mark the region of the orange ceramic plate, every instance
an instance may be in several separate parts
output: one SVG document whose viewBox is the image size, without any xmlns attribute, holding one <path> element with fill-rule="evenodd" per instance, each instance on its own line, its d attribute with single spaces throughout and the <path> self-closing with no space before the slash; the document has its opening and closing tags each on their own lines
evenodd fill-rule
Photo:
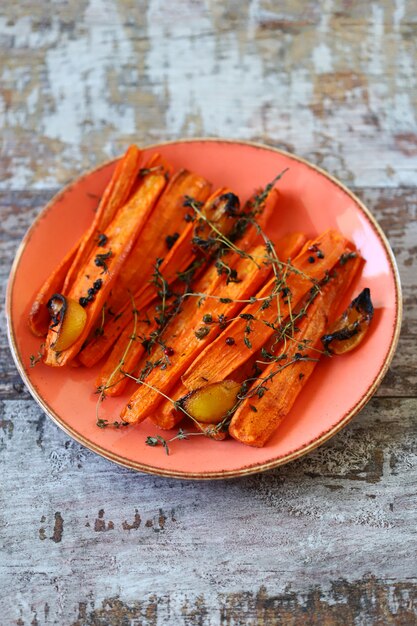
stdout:
<svg viewBox="0 0 417 626">
<path fill-rule="evenodd" d="M 175 167 L 186 167 L 206 177 L 216 186 L 229 186 L 245 199 L 256 187 L 263 186 L 284 168 L 290 168 L 278 185 L 283 198 L 271 230 L 272 237 L 294 230 L 305 231 L 310 237 L 330 227 L 336 228 L 355 243 L 366 261 L 363 274 L 355 288 L 356 292 L 369 285 L 376 310 L 372 331 L 361 348 L 343 357 L 325 360 L 320 364 L 289 415 L 272 440 L 262 449 L 249 448 L 232 440 L 218 443 L 201 436 L 171 443 L 169 457 L 162 447 L 153 448 L 145 445 L 147 435 L 163 434 L 149 420 L 136 427 L 98 429 L 95 423 L 96 395 L 92 392 L 97 371 L 83 368 L 48 368 L 42 364 L 30 369 L 30 355 L 38 353 L 39 341 L 28 331 L 27 316 L 38 287 L 91 221 L 94 209 L 115 165 L 114 160 L 83 176 L 59 193 L 47 206 L 28 232 L 17 254 L 8 285 L 7 310 L 10 344 L 19 372 L 33 396 L 43 409 L 65 432 L 90 449 L 122 465 L 146 472 L 183 478 L 210 479 L 245 475 L 275 467 L 305 454 L 327 440 L 345 425 L 370 399 L 385 374 L 396 347 L 401 323 L 401 290 L 394 258 L 380 227 L 360 201 L 337 181 L 321 170 L 294 156 L 265 146 L 235 141 L 203 139 L 163 144 L 147 148 L 147 154 L 157 148 Z M 120 409 L 126 401 L 125 397 L 105 400 L 99 415 L 110 420 L 118 419 Z"/>
</svg>

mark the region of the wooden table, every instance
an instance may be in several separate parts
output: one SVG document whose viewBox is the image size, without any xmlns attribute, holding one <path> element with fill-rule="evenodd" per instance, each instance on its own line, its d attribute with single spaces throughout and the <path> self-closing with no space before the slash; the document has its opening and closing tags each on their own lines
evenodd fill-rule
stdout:
<svg viewBox="0 0 417 626">
<path fill-rule="evenodd" d="M 2 625 L 181 625 L 416 624 L 416 463 L 417 174 L 416 73 L 417 14 L 415 0 L 377 1 L 371 4 L 341 0 L 269 2 L 265 0 L 171 0 L 72 0 L 51 2 L 29 0 L 0 4 L 1 235 L 1 274 L 3 290 L 16 248 L 27 227 L 53 193 L 84 170 L 123 150 L 131 140 L 143 144 L 184 136 L 223 136 L 255 140 L 287 149 L 323 167 L 349 185 L 370 208 L 386 232 L 396 254 L 403 282 L 405 319 L 399 348 L 390 370 L 374 399 L 344 431 L 308 457 L 265 474 L 227 482 L 195 483 L 135 474 L 94 455 L 64 435 L 31 400 L 14 367 L 1 324 L 1 533 L 2 537 L 0 621 Z"/>
</svg>

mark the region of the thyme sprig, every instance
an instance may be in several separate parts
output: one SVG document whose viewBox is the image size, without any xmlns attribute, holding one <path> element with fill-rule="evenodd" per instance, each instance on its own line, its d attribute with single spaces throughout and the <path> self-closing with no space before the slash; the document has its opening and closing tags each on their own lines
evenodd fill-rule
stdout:
<svg viewBox="0 0 417 626">
<path fill-rule="evenodd" d="M 108 427 L 112 427 L 117 429 L 124 426 L 128 426 L 129 424 L 128 422 L 120 421 L 114 420 L 116 421 L 110 422 L 106 419 L 98 418 L 96 422 L 96 424 L 99 428 L 103 429 Z"/>
<path fill-rule="evenodd" d="M 121 371 L 126 359 L 132 344 L 136 339 L 138 316 L 138 312 L 136 308 L 133 295 L 129 292 L 130 298 L 131 298 L 133 318 L 133 328 L 127 345 L 120 360 L 108 378 L 104 386 L 103 386 L 98 389 L 99 396 L 96 405 L 96 423 L 100 428 L 104 427 L 102 424 L 108 420 L 102 420 L 99 416 L 99 409 L 101 404 L 105 398 L 105 391 L 120 381 L 114 381 L 115 376 Z M 114 421 L 113 425 L 115 425 Z"/>
<path fill-rule="evenodd" d="M 176 440 L 186 440 L 192 436 L 204 436 L 204 432 L 187 432 L 180 428 L 177 433 L 174 437 L 167 440 L 160 435 L 153 436 L 148 436 L 144 443 L 147 445 L 153 447 L 160 445 L 162 445 L 167 455 L 171 454 L 170 453 L 169 446 L 168 444 Z"/>
<path fill-rule="evenodd" d="M 35 367 L 38 363 L 42 361 L 44 354 L 44 350 L 45 344 L 43 341 L 40 346 L 38 351 L 36 355 L 35 354 L 31 354 L 29 358 L 30 362 L 30 366 L 31 368 Z"/>
<path fill-rule="evenodd" d="M 186 439 L 192 435 L 214 436 L 227 429 L 233 414 L 243 401 L 256 396 L 260 399 L 268 389 L 268 383 L 282 370 L 299 361 L 314 361 L 318 360 L 302 354 L 302 350 L 312 350 L 307 341 L 299 341 L 300 352 L 282 365 L 282 361 L 288 358 L 285 352 L 287 340 L 296 341 L 297 321 L 305 315 L 308 307 L 320 290 L 320 286 L 306 274 L 292 265 L 290 261 L 284 262 L 279 259 L 273 243 L 264 232 L 256 220 L 256 216 L 260 211 L 274 185 L 287 170 L 284 170 L 247 204 L 247 213 L 234 212 L 230 217 L 236 217 L 235 232 L 239 236 L 251 224 L 263 239 L 265 246 L 265 255 L 255 257 L 239 247 L 234 241 L 235 234 L 227 236 L 201 211 L 202 205 L 190 197 L 186 197 L 185 205 L 191 208 L 199 222 L 207 224 L 212 230 L 207 238 L 198 237 L 198 224 L 194 242 L 215 256 L 215 264 L 219 275 L 226 275 L 226 283 L 240 281 L 237 272 L 224 256 L 229 252 L 250 260 L 259 268 L 264 264 L 270 264 L 275 278 L 269 294 L 263 297 L 253 297 L 245 299 L 234 299 L 191 290 L 190 285 L 196 270 L 206 260 L 200 259 L 194 262 L 187 270 L 178 274 L 178 278 L 186 284 L 182 294 L 172 293 L 168 282 L 162 275 L 160 270 L 162 259 L 156 260 L 152 281 L 157 291 L 158 299 L 156 322 L 157 329 L 144 339 L 143 343 L 150 355 L 155 347 L 166 348 L 163 335 L 170 320 L 179 312 L 184 299 L 197 296 L 199 305 L 208 298 L 225 303 L 259 304 L 259 311 L 267 309 L 275 299 L 277 306 L 277 315 L 273 324 L 251 314 L 243 313 L 237 316 L 246 320 L 243 340 L 248 349 L 252 349 L 250 338 L 254 322 L 262 321 L 274 330 L 272 349 L 281 340 L 284 344 L 284 348 L 278 356 L 261 348 L 261 357 L 255 361 L 255 374 L 243 381 L 238 396 L 236 404 L 210 432 L 203 432 L 196 419 L 184 409 L 181 402 L 175 400 L 145 380 L 151 371 L 156 367 L 166 368 L 170 360 L 164 356 L 155 361 L 147 360 L 138 377 L 124 370 L 125 359 L 132 342 L 136 337 L 136 327 L 124 354 L 115 371 L 114 376 L 117 372 L 156 392 L 195 423 L 200 429 L 198 433 L 187 433 L 180 428 L 176 435 L 168 440 L 160 435 L 148 437 L 145 443 L 150 446 L 162 446 L 169 455 L 169 443 L 177 439 Z M 291 303 L 291 292 L 287 285 L 287 278 L 292 272 L 310 280 L 313 285 L 309 299 L 297 314 L 293 314 Z M 210 332 L 210 324 L 219 324 L 222 329 L 236 317 L 227 319 L 224 313 L 215 321 L 207 313 L 203 318 L 203 325 L 196 330 L 196 335 L 203 337 Z M 264 377 L 258 364 L 268 365 L 277 362 L 277 368 Z M 281 305 L 281 297 L 288 308 L 288 322 L 283 323 Z M 110 378 L 101 393 L 113 383 Z M 256 411 L 256 407 L 251 404 L 252 410 Z M 135 322 L 138 312 L 134 312 Z M 107 421 L 97 419 L 102 423 Z"/>
<path fill-rule="evenodd" d="M 257 267 L 261 267 L 259 265 L 251 255 L 237 246 L 225 235 L 221 231 L 201 210 L 199 203 L 189 196 L 186 196 L 184 205 L 192 208 L 200 219 L 207 223 L 210 228 L 216 233 L 217 237 L 213 241 L 222 243 L 229 249 L 233 251 L 241 257 L 247 258 L 251 260 Z"/>
<path fill-rule="evenodd" d="M 252 203 L 252 206 L 256 209 L 262 206 L 265 202 L 276 183 L 282 178 L 289 169 L 288 167 L 287 167 L 275 176 L 273 180 L 268 183 L 258 194 L 256 194 Z"/>
<path fill-rule="evenodd" d="M 100 326 L 97 326 L 94 331 L 94 335 L 97 337 L 102 336 L 104 333 L 104 328 L 106 312 L 106 304 L 103 305 L 101 312 L 101 319 Z"/>
</svg>

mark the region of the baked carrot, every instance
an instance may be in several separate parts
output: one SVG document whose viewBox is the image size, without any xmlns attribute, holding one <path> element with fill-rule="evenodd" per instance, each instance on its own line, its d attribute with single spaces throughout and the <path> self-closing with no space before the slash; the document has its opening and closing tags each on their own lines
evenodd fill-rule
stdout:
<svg viewBox="0 0 417 626">
<path fill-rule="evenodd" d="M 217 293 L 216 299 L 206 298 L 198 307 L 196 298 L 191 297 L 185 302 L 181 312 L 168 326 L 164 337 L 168 350 L 173 353 L 169 358 L 169 364 L 166 369 L 154 368 L 146 378 L 146 383 L 152 385 L 155 389 L 140 385 L 121 414 L 123 420 L 132 423 L 140 421 L 151 414 L 163 397 L 156 390 L 168 393 L 196 355 L 221 331 L 222 319 L 232 316 L 244 305 L 233 300 L 247 299 L 263 282 L 272 269 L 266 265 L 260 267 L 248 258 L 240 258 L 235 267 L 238 276 L 242 276 L 241 282 L 226 283 L 224 276 L 220 277 L 215 266 L 209 269 L 195 287 L 198 293 L 210 295 Z M 152 360 L 157 361 L 164 356 L 162 346 L 152 354 Z M 253 252 L 260 258 L 264 250 L 262 246 L 257 246 Z M 223 303 L 219 302 L 218 297 L 224 297 L 233 301 Z M 214 324 L 204 321 L 206 315 L 211 317 Z M 215 289 L 219 286 L 220 278 L 223 290 Z"/>
<path fill-rule="evenodd" d="M 336 264 L 348 244 L 347 240 L 338 232 L 330 230 L 307 244 L 290 266 L 284 265 L 280 270 L 260 291 L 256 296 L 257 302 L 248 304 L 242 312 L 244 316 L 251 316 L 249 327 L 246 318 L 239 318 L 233 321 L 228 328 L 228 332 L 233 336 L 236 342 L 236 350 L 226 351 L 221 337 L 216 339 L 202 352 L 183 375 L 183 382 L 188 389 L 192 390 L 202 386 L 202 384 L 216 382 L 227 378 L 250 357 L 253 352 L 261 348 L 275 330 L 315 283 L 323 279 L 328 271 Z"/>
<path fill-rule="evenodd" d="M 124 305 L 118 310 L 110 306 L 113 314 L 112 318 L 101 327 L 99 334 L 92 338 L 80 354 L 80 362 L 87 367 L 91 367 L 98 363 L 132 322 L 131 307 L 130 299 L 126 299 Z M 187 238 L 192 239 L 193 227 L 189 227 L 177 241 L 164 260 L 160 270 L 162 274 L 170 273 L 166 280 L 170 285 L 176 274 L 184 271 L 189 263 L 195 259 L 195 252 L 192 252 L 191 246 L 187 251 Z M 264 230 L 268 222 L 276 208 L 279 195 L 276 189 L 272 189 L 258 208 L 257 223 L 260 229 Z M 250 224 L 239 239 L 239 246 L 244 250 L 251 246 L 260 237 L 258 228 Z M 134 296 L 134 300 L 139 303 L 142 308 L 151 302 L 155 295 L 155 291 L 150 284 L 139 287 Z M 223 195 L 230 193 L 228 188 L 220 188 L 207 200 L 206 207 Z M 112 362 L 115 367 L 125 349 L 120 346 L 112 351 Z M 303 237 L 298 232 L 295 237 Z M 112 392 L 117 393 L 118 387 Z M 105 384 L 102 379 L 100 385 Z M 249 206 L 251 201 L 247 201 Z M 124 387 L 126 383 L 120 386 Z M 110 366 L 106 368 L 106 372 Z"/>
<path fill-rule="evenodd" d="M 126 303 L 128 291 L 136 292 L 140 285 L 146 283 L 151 277 L 156 259 L 165 257 L 187 224 L 184 218 L 188 214 L 188 210 L 184 206 L 185 196 L 190 196 L 199 202 L 205 202 L 210 194 L 211 184 L 201 177 L 186 170 L 180 170 L 172 178 L 160 198 L 154 211 L 147 222 L 130 254 L 108 299 L 107 306 L 117 313 Z"/>
<path fill-rule="evenodd" d="M 135 240 L 145 223 L 166 183 L 166 179 L 163 173 L 150 173 L 144 177 L 144 181 L 134 196 L 117 213 L 115 217 L 104 233 L 103 245 L 96 248 L 92 253 L 84 267 L 81 277 L 71 288 L 67 296 L 86 307 L 87 317 L 86 324 L 80 336 L 73 345 L 61 352 L 54 352 L 53 347 L 56 338 L 53 327 L 49 330 L 46 342 L 45 364 L 56 366 L 62 366 L 69 362 L 80 350 L 101 311 L 108 294 L 119 273 L 122 266 L 133 245 Z"/>
<path fill-rule="evenodd" d="M 240 281 L 227 284 L 223 276 L 218 274 L 215 264 L 204 274 L 194 287 L 196 293 L 202 293 L 215 298 L 206 297 L 197 308 L 193 297 L 185 302 L 181 314 L 172 320 L 167 329 L 166 338 L 168 349 L 172 352 L 167 369 L 153 368 L 144 381 L 153 388 L 141 384 L 121 414 L 123 420 L 133 423 L 143 420 L 154 411 L 163 398 L 159 392 L 169 393 L 182 374 L 201 352 L 227 325 L 226 319 L 234 316 L 241 310 L 244 304 L 260 286 L 271 271 L 270 265 L 261 263 L 265 253 L 264 245 L 259 245 L 249 251 L 249 257 L 236 257 L 234 268 Z M 232 351 L 234 346 L 228 346 L 224 336 L 229 334 L 229 326 L 221 336 L 223 350 L 228 354 Z M 163 358 L 162 349 L 157 349 L 152 359 L 157 360 Z M 289 251 L 285 237 L 282 244 L 286 257 Z M 276 248 L 279 256 L 281 243 Z M 252 261 L 258 259 L 259 263 Z"/>
<path fill-rule="evenodd" d="M 46 280 L 38 292 L 31 308 L 28 321 L 31 332 L 35 335 L 41 337 L 47 334 L 50 321 L 50 316 L 47 305 L 53 294 L 61 292 L 65 278 L 77 252 L 80 242 L 79 240 L 72 249 L 71 249 Z"/>
<path fill-rule="evenodd" d="M 266 367 L 234 414 L 229 427 L 230 434 L 239 441 L 251 446 L 262 447 L 276 430 L 284 418 L 288 414 L 300 392 L 313 372 L 322 353 L 322 346 L 320 340 L 330 321 L 334 318 L 340 302 L 360 267 L 362 260 L 358 256 L 343 266 L 337 265 L 336 275 L 329 280 L 307 310 L 307 314 L 297 326 L 292 338 L 278 356 L 280 358 Z M 257 393 L 260 388 L 263 393 Z"/>
<path fill-rule="evenodd" d="M 99 231 L 104 231 L 116 212 L 125 202 L 139 170 L 141 153 L 136 146 L 130 146 L 125 154 L 119 161 L 101 199 L 100 203 L 91 226 L 54 270 L 44 283 L 38 293 L 32 306 L 29 316 L 29 326 L 34 335 L 43 336 L 47 334 L 50 320 L 47 304 L 54 293 L 64 293 L 82 259 L 86 257 L 87 249 L 90 244 L 94 245 L 94 239 Z"/>
<path fill-rule="evenodd" d="M 178 380 L 170 393 L 171 401 L 163 399 L 153 415 L 150 415 L 149 418 L 155 425 L 164 430 L 170 430 L 180 423 L 185 416 L 185 414 L 180 410 L 175 408 L 174 402 L 179 400 L 189 392 L 180 380 Z"/>
<path fill-rule="evenodd" d="M 123 156 L 118 162 L 114 171 L 112 177 L 103 194 L 91 225 L 82 238 L 77 252 L 65 279 L 62 292 L 65 296 L 71 289 L 72 283 L 75 281 L 80 270 L 84 265 L 97 245 L 97 239 L 99 235 L 105 231 L 115 216 L 118 210 L 125 204 L 128 199 L 134 184 L 137 179 L 142 158 L 142 154 L 136 145 L 131 145 Z"/>
<path fill-rule="evenodd" d="M 107 396 L 117 396 L 121 394 L 130 380 L 124 373 L 133 371 L 145 349 L 143 343 L 150 334 L 155 328 L 155 324 L 153 320 L 156 313 L 154 307 L 151 307 L 137 312 L 123 332 L 98 376 L 96 380 L 97 389 L 102 392 Z"/>
<path fill-rule="evenodd" d="M 167 401 L 163 401 L 155 415 L 150 416 L 151 421 L 156 425 L 163 429 L 172 429 L 183 419 L 184 415 L 182 412 L 174 408 L 172 402 Z M 304 244 L 306 239 L 305 235 L 301 233 L 292 233 L 281 239 L 278 246 L 281 258 L 287 260 L 300 251 Z M 172 400 L 177 401 L 189 391 L 180 380 L 171 394 Z"/>
<path fill-rule="evenodd" d="M 113 311 L 114 315 L 104 326 L 103 331 L 100 335 L 92 339 L 80 355 L 80 360 L 85 366 L 90 367 L 96 364 L 108 351 L 120 335 L 132 322 L 132 311 L 131 300 L 128 296 L 125 303 L 119 311 Z M 196 258 L 196 252 L 191 245 L 194 232 L 194 225 L 190 222 L 163 260 L 159 268 L 159 272 L 165 279 L 170 284 L 177 279 L 177 275 L 185 270 Z M 157 294 L 154 286 L 148 283 L 152 275 L 150 273 L 134 294 L 133 298 L 138 307 L 143 308 L 153 300 Z M 229 193 L 229 188 L 220 188 L 210 196 L 206 202 L 203 211 L 207 211 L 221 197 Z M 116 357 L 124 352 L 124 347 L 115 349 L 112 357 L 114 364 Z M 158 257 L 149 252 L 153 269 Z"/>
<path fill-rule="evenodd" d="M 170 392 L 170 401 L 163 399 L 161 403 L 156 410 L 149 418 L 154 424 L 163 429 L 168 430 L 173 428 L 181 422 L 185 418 L 185 413 L 180 410 L 179 406 L 183 406 L 183 401 L 186 396 L 190 394 L 189 390 L 186 388 L 180 378 L 177 382 L 174 387 Z M 234 381 L 239 381 L 239 384 L 250 377 L 255 370 L 255 364 L 258 356 L 255 353 L 247 362 L 233 374 Z M 218 439 L 223 440 L 226 433 L 221 432 Z M 213 429 L 217 425 L 212 423 Z M 212 437 L 213 433 L 206 433 Z"/>
<path fill-rule="evenodd" d="M 79 354 L 80 362 L 87 367 L 92 367 L 106 354 L 113 344 L 115 344 L 113 349 L 111 358 L 115 364 L 120 359 L 115 355 L 122 355 L 125 346 L 116 347 L 115 341 L 133 324 L 132 299 L 144 311 L 158 295 L 154 284 L 146 281 L 140 288 L 128 301 L 117 314 L 113 312 L 109 320 L 96 335 Z M 190 236 L 194 228 L 189 223 L 165 258 L 159 268 L 160 273 L 171 270 L 166 279 L 169 285 L 177 279 L 177 273 L 185 270 L 194 257 L 190 245 Z M 127 335 L 130 336 L 130 330 Z"/>
<path fill-rule="evenodd" d="M 123 361 L 123 371 L 132 371 L 145 351 L 140 342 L 132 342 L 131 338 L 134 321 L 130 312 L 124 316 L 128 319 L 127 324 L 112 350 L 102 371 L 96 381 L 97 386 L 103 389 L 107 389 L 107 394 L 111 396 L 121 395 L 129 381 L 127 377 L 120 373 L 121 368 L 119 364 Z M 168 255 L 160 265 L 159 272 L 162 277 L 165 270 L 169 272 L 164 279 L 167 285 L 171 285 L 177 277 L 177 272 L 182 271 L 195 259 L 196 252 L 191 245 L 192 236 L 197 232 L 201 241 L 204 242 L 201 236 L 202 232 L 198 225 L 196 229 L 190 224 L 188 230 L 184 231 L 179 240 L 177 249 Z M 203 213 L 211 216 L 212 224 L 221 224 L 218 228 L 220 233 L 222 228 L 227 228 L 228 217 L 227 210 L 231 202 L 236 203 L 237 197 L 224 187 L 213 194 L 203 207 Z M 136 297 L 142 304 L 145 298 L 147 302 L 156 294 L 155 286 L 148 284 Z M 218 269 L 215 268 L 214 276 L 210 280 L 209 285 L 219 280 Z M 108 374 L 112 373 L 113 383 L 109 386 L 107 382 Z M 156 312 L 148 313 L 148 318 L 154 320 Z M 177 292 L 184 288 L 185 284 L 177 286 Z M 210 231 L 206 231 L 206 237 L 210 236 Z M 119 371 L 118 376 L 113 372 Z M 207 225 L 203 224 L 205 231 Z M 190 306 L 194 308 L 195 302 Z M 175 275 L 171 273 L 176 270 Z"/>
</svg>

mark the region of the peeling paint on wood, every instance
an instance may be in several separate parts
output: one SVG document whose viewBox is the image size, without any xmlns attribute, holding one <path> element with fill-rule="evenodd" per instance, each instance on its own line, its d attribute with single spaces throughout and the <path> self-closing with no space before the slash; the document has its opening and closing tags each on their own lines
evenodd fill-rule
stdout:
<svg viewBox="0 0 417 626">
<path fill-rule="evenodd" d="M 156 0 L 141 4 L 111 0 L 76 1 L 68 5 L 58 3 L 52 16 L 46 2 L 1 7 L 0 20 L 4 60 L 1 64 L 0 113 L 4 127 L 3 188 L 43 187 L 72 178 L 80 170 L 121 151 L 128 141 L 150 142 L 182 136 L 213 135 L 254 139 L 288 148 L 326 168 L 346 182 L 359 185 L 388 186 L 414 184 L 416 150 L 415 78 L 416 24 L 412 2 L 379 1 L 369 10 L 357 10 L 355 3 L 307 1 L 275 5 L 264 0 L 228 3 L 228 10 L 217 0 L 200 4 L 186 0 L 168 3 Z"/>
<path fill-rule="evenodd" d="M 129 141 L 148 143 L 185 136 L 218 135 L 262 141 L 294 152 L 329 170 L 361 196 L 386 231 L 398 260 L 404 291 L 404 325 L 398 352 L 375 398 L 347 428 L 309 456 L 268 473 L 222 483 L 192 483 L 136 474 L 105 461 L 67 438 L 36 406 L 22 384 L 6 345 L 4 322 L 0 328 L 0 459 L 3 489 L 0 495 L 1 561 L 0 623 L 24 625 L 122 626 L 197 625 L 205 626 L 417 624 L 417 589 L 415 515 L 417 500 L 417 354 L 416 347 L 417 183 L 416 60 L 417 24 L 415 5 L 411 0 L 378 0 L 370 5 L 342 0 L 315 0 L 274 3 L 267 0 L 143 1 L 121 0 L 75 0 L 49 3 L 29 0 L 0 6 L 0 121 L 2 144 L 0 155 L 0 312 L 3 316 L 5 285 L 17 245 L 29 225 L 55 191 L 86 168 L 122 151 Z"/>
<path fill-rule="evenodd" d="M 183 624 L 189 626 L 237 626 L 243 624 L 247 626 L 274 626 L 281 623 L 290 626 L 303 626 L 307 623 L 315 626 L 329 626 L 337 623 L 344 624 L 379 624 L 390 625 L 415 623 L 417 604 L 417 596 L 411 585 L 406 583 L 396 586 L 392 590 L 376 579 L 371 576 L 349 583 L 341 579 L 335 582 L 330 590 L 325 592 L 316 585 L 300 597 L 290 587 L 282 594 L 270 595 L 262 585 L 257 592 L 229 594 L 224 593 L 220 594 L 214 608 L 211 603 L 212 598 L 204 594 L 196 597 L 180 597 L 173 604 L 168 597 L 158 598 L 150 596 L 147 600 L 125 603 L 118 597 L 107 598 L 103 600 L 100 608 L 87 608 L 86 603 L 79 603 L 78 617 L 71 626 L 119 626 L 138 623 L 149 626 L 156 626 L 160 624 Z M 312 616 L 307 622 L 306 615 Z"/>
</svg>

